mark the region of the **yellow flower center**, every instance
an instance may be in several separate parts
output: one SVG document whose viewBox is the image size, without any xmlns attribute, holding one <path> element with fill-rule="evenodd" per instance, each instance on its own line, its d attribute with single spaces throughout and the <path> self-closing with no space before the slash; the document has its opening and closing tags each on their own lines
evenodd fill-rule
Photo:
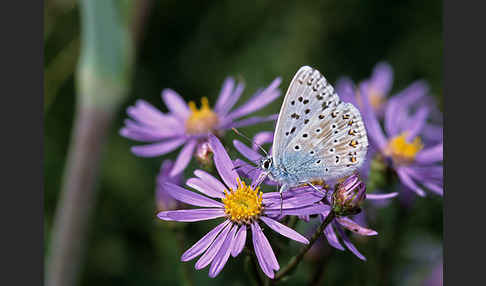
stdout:
<svg viewBox="0 0 486 286">
<path fill-rule="evenodd" d="M 229 219 L 232 221 L 240 224 L 241 223 L 249 224 L 253 220 L 258 218 L 261 213 L 263 209 L 262 198 L 262 193 L 257 186 L 255 190 L 245 184 L 246 183 L 238 181 L 238 186 L 236 190 L 225 191 L 225 198 L 221 199 L 225 207 L 225 212 Z"/>
<path fill-rule="evenodd" d="M 379 92 L 375 89 L 374 88 L 370 88 L 368 92 L 368 96 L 370 103 L 374 110 L 378 110 L 383 104 L 385 100 L 383 94 Z M 356 96 L 357 102 L 360 107 L 363 107 L 363 105 L 361 97 L 359 90 L 356 91 Z"/>
<path fill-rule="evenodd" d="M 400 135 L 393 138 L 389 141 L 386 151 L 386 155 L 391 156 L 395 163 L 401 164 L 405 164 L 410 163 L 414 160 L 416 155 L 423 147 L 420 137 L 415 137 L 411 143 L 407 142 L 406 137 L 406 131 Z"/>
<path fill-rule="evenodd" d="M 212 132 L 219 122 L 219 119 L 216 113 L 209 107 L 209 103 L 207 98 L 203 97 L 201 100 L 201 108 L 198 110 L 194 101 L 189 102 L 189 107 L 191 111 L 191 115 L 189 117 L 185 122 L 186 132 L 190 134 L 204 134 L 210 132 Z"/>
</svg>

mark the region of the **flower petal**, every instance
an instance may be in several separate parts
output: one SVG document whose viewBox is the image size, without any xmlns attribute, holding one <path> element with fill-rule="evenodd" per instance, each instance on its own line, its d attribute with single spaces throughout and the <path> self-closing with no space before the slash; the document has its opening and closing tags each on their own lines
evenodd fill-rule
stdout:
<svg viewBox="0 0 486 286">
<path fill-rule="evenodd" d="M 174 91 L 170 89 L 164 89 L 162 92 L 162 97 L 168 109 L 176 116 L 182 119 L 186 119 L 190 114 L 190 110 L 188 106 L 181 96 L 179 94 Z"/>
<path fill-rule="evenodd" d="M 350 230 L 351 231 L 363 236 L 369 236 L 378 235 L 378 233 L 374 230 L 363 227 L 358 224 L 350 219 L 346 217 L 337 217 L 336 220 L 344 227 Z"/>
<path fill-rule="evenodd" d="M 366 258 L 358 251 L 354 245 L 349 239 L 342 229 L 338 226 L 336 226 L 336 229 L 338 232 L 343 241 L 343 242 L 350 251 L 360 259 L 364 261 L 366 261 Z"/>
<path fill-rule="evenodd" d="M 219 127 L 223 129 L 236 128 L 247 126 L 270 121 L 276 121 L 278 117 L 278 114 L 273 114 L 269 116 L 256 116 L 248 118 L 238 121 L 234 122 L 230 119 L 223 119 L 223 123 Z"/>
<path fill-rule="evenodd" d="M 234 119 L 244 116 L 250 113 L 258 110 L 264 107 L 277 98 L 281 95 L 280 91 L 277 88 L 281 81 L 281 78 L 276 78 L 270 85 L 261 92 L 255 95 L 243 105 L 238 108 L 229 114 L 228 115 L 229 118 Z"/>
<path fill-rule="evenodd" d="M 209 271 L 209 277 L 213 278 L 217 276 L 224 267 L 228 259 L 232 249 L 234 243 L 234 239 L 236 231 L 238 227 L 237 225 L 234 225 L 225 240 L 211 264 Z"/>
<path fill-rule="evenodd" d="M 409 124 L 409 129 L 407 133 L 407 140 L 411 140 L 415 138 L 422 130 L 422 129 L 426 123 L 427 118 L 429 114 L 429 108 L 425 106 L 421 108 L 409 119 L 408 126 Z"/>
<path fill-rule="evenodd" d="M 199 270 L 205 267 L 210 264 L 220 249 L 233 225 L 233 224 L 229 223 L 217 237 L 209 247 L 207 251 L 202 255 L 196 263 L 195 265 L 195 269 Z"/>
<path fill-rule="evenodd" d="M 207 220 L 225 216 L 224 209 L 218 208 L 211 208 L 209 209 L 196 209 L 180 210 L 160 212 L 157 215 L 160 219 L 167 220 L 166 217 L 172 220 L 182 222 L 191 222 Z"/>
<path fill-rule="evenodd" d="M 379 62 L 374 67 L 371 79 L 371 83 L 373 86 L 373 88 L 377 89 L 380 93 L 385 94 L 387 94 L 390 90 L 392 86 L 394 76 L 392 67 L 387 63 L 385 62 Z"/>
<path fill-rule="evenodd" d="M 329 224 L 324 230 L 324 234 L 327 240 L 331 246 L 339 250 L 343 251 L 344 249 L 344 248 L 339 241 L 334 231 L 332 224 Z"/>
<path fill-rule="evenodd" d="M 210 245 L 223 228 L 227 226 L 230 222 L 231 221 L 227 220 L 225 221 L 214 228 L 203 237 L 190 248 L 186 251 L 184 253 L 181 257 L 181 261 L 185 262 L 193 259 L 203 253 Z"/>
<path fill-rule="evenodd" d="M 363 104 L 363 118 L 369 137 L 377 147 L 381 150 L 385 148 L 387 144 L 387 140 L 384 134 L 378 121 L 375 113 L 369 102 L 368 94 L 361 89 L 360 92 Z"/>
<path fill-rule="evenodd" d="M 226 188 L 223 183 L 222 183 L 217 179 L 210 174 L 202 170 L 195 170 L 194 173 L 195 175 L 203 180 L 207 186 L 211 187 L 213 190 L 218 192 L 222 194 L 223 196 L 226 189 Z"/>
<path fill-rule="evenodd" d="M 305 244 L 309 244 L 309 243 L 308 239 L 292 229 L 274 220 L 267 217 L 262 216 L 260 219 L 261 220 L 272 229 L 282 235 L 294 240 Z"/>
<path fill-rule="evenodd" d="M 421 163 L 432 163 L 440 161 L 444 160 L 443 159 L 443 142 L 432 147 L 423 150 L 419 152 L 415 158 L 415 161 Z"/>
<path fill-rule="evenodd" d="M 265 274 L 269 277 L 273 279 L 274 275 L 274 269 L 275 271 L 280 268 L 274 253 L 267 239 L 259 227 L 258 223 L 255 222 L 251 224 L 251 226 L 253 243 L 255 252 L 259 263 L 261 268 Z"/>
<path fill-rule="evenodd" d="M 366 197 L 366 199 L 375 200 L 379 200 L 392 198 L 397 196 L 398 194 L 398 192 L 391 192 L 393 193 L 380 194 L 376 193 L 368 194 L 367 192 Z"/>
<path fill-rule="evenodd" d="M 329 211 L 330 207 L 328 205 L 320 204 L 314 204 L 316 205 L 312 205 L 304 207 L 297 208 L 285 209 L 280 210 L 279 208 L 271 209 L 264 209 L 264 213 L 269 216 L 279 216 L 281 211 L 283 216 L 290 215 L 297 215 L 295 216 L 304 215 L 308 215 L 324 213 L 324 212 Z"/>
<path fill-rule="evenodd" d="M 267 193 L 263 194 L 263 201 L 266 209 L 280 209 L 281 207 L 285 209 L 296 208 L 308 206 L 314 203 L 321 201 L 324 196 L 324 194 L 316 191 L 307 187 L 302 188 L 292 189 L 287 191 L 282 194 L 283 204 L 281 200 L 280 195 L 278 192 Z"/>
<path fill-rule="evenodd" d="M 235 81 L 232 77 L 227 77 L 224 81 L 222 86 L 221 91 L 215 104 L 214 109 L 217 113 L 220 113 L 230 97 L 231 97 Z"/>
<path fill-rule="evenodd" d="M 238 256 L 244 248 L 246 240 L 247 228 L 245 224 L 241 225 L 235 237 L 235 241 L 233 246 L 232 248 L 231 255 L 234 257 Z"/>
<path fill-rule="evenodd" d="M 256 161 L 262 158 L 262 155 L 261 155 L 257 152 L 253 150 L 238 140 L 233 140 L 233 143 L 236 149 L 244 156 L 248 159 L 252 161 Z"/>
<path fill-rule="evenodd" d="M 172 151 L 180 146 L 186 142 L 186 138 L 180 137 L 171 139 L 164 141 L 160 143 L 149 144 L 147 145 L 134 146 L 130 149 L 135 155 L 143 157 L 153 157 L 163 155 Z"/>
<path fill-rule="evenodd" d="M 223 208 L 225 206 L 220 202 L 214 201 L 214 200 L 196 193 L 192 192 L 172 183 L 164 182 L 163 185 L 167 193 L 175 199 L 186 204 L 197 206 L 206 207 L 219 207 Z"/>
<path fill-rule="evenodd" d="M 196 140 L 189 140 L 191 141 L 187 142 L 180 152 L 174 164 L 174 166 L 172 170 L 171 171 L 170 176 L 174 176 L 180 173 L 186 168 L 190 161 L 194 152 L 197 142 Z"/>
<path fill-rule="evenodd" d="M 211 134 L 209 136 L 209 144 L 212 150 L 214 155 L 213 157 L 214 163 L 219 174 L 227 186 L 235 191 L 237 187 L 237 180 L 239 180 L 239 176 L 235 170 L 232 162 L 229 156 L 221 143 L 217 137 Z"/>
<path fill-rule="evenodd" d="M 270 131 L 264 131 L 257 133 L 253 138 L 253 142 L 252 149 L 256 151 L 258 151 L 259 147 L 257 146 L 261 146 L 264 144 L 268 143 L 272 143 L 273 141 L 274 136 L 274 132 Z M 269 154 L 272 152 L 268 152 Z"/>
<path fill-rule="evenodd" d="M 211 197 L 216 198 L 224 198 L 224 194 L 220 193 L 220 192 L 215 190 L 208 185 L 207 184 L 207 183 L 202 180 L 198 178 L 191 178 L 186 181 L 186 185 L 191 187 L 204 194 Z"/>
<path fill-rule="evenodd" d="M 396 171 L 401 181 L 405 186 L 409 188 L 415 192 L 420 196 L 425 196 L 425 192 L 417 185 L 415 183 L 409 175 L 408 176 L 407 169 L 405 168 L 397 168 Z"/>
</svg>

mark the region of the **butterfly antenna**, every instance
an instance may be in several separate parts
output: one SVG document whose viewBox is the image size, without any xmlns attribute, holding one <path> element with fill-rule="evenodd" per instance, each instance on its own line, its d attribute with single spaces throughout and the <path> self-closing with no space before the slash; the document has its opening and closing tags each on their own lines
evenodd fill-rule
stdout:
<svg viewBox="0 0 486 286">
<path fill-rule="evenodd" d="M 265 155 L 266 156 L 268 156 L 268 154 L 266 150 L 258 144 L 254 143 L 248 136 L 242 133 L 235 128 L 233 126 L 232 130 L 238 135 L 244 138 L 251 144 L 255 144 Z"/>
<path fill-rule="evenodd" d="M 281 191 L 280 193 L 280 197 L 281 201 L 280 208 L 280 216 L 282 216 L 283 202 L 283 196 Z"/>
</svg>

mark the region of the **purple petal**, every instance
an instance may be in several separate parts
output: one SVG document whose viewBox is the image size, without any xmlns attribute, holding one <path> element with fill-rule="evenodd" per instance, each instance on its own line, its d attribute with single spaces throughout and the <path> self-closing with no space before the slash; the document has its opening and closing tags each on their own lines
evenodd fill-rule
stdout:
<svg viewBox="0 0 486 286">
<path fill-rule="evenodd" d="M 196 263 L 195 265 L 195 269 L 199 270 L 207 266 L 214 258 L 220 249 L 233 225 L 233 224 L 229 223 L 217 237 L 209 247 L 207 251 L 202 255 Z"/>
<path fill-rule="evenodd" d="M 135 155 L 143 157 L 153 157 L 163 155 L 172 151 L 180 146 L 186 142 L 186 138 L 179 137 L 173 139 L 167 140 L 160 143 L 149 144 L 147 145 L 134 146 L 130 149 Z"/>
<path fill-rule="evenodd" d="M 398 122 L 402 120 L 406 115 L 405 109 L 401 103 L 400 98 L 395 96 L 388 100 L 387 105 L 386 103 L 384 122 L 384 127 L 388 136 L 391 137 L 397 136 L 400 131 L 399 128 L 400 127 Z"/>
<path fill-rule="evenodd" d="M 194 173 L 197 177 L 201 178 L 206 184 L 206 185 L 210 187 L 214 190 L 217 191 L 223 195 L 226 189 L 226 187 L 217 179 L 210 174 L 202 170 L 195 170 Z"/>
<path fill-rule="evenodd" d="M 235 81 L 232 77 L 227 77 L 224 81 L 222 86 L 221 91 L 216 102 L 214 109 L 217 113 L 221 113 L 224 106 L 227 102 L 228 100 L 231 96 Z"/>
<path fill-rule="evenodd" d="M 299 208 L 286 209 L 282 209 L 282 214 L 283 216 L 290 215 L 294 215 L 298 216 L 303 215 L 308 215 L 324 213 L 324 212 L 329 211 L 330 207 L 328 205 L 320 204 L 315 204 L 317 205 L 313 205 Z M 276 216 L 280 215 L 281 210 L 278 208 L 274 209 L 268 209 L 270 210 L 264 209 L 264 211 L 265 215 L 272 216 Z"/>
<path fill-rule="evenodd" d="M 338 226 L 336 226 L 336 229 L 341 237 L 343 241 L 343 242 L 350 251 L 359 258 L 364 261 L 366 261 L 366 258 L 358 251 L 354 245 L 349 239 L 342 229 Z"/>
<path fill-rule="evenodd" d="M 444 160 L 443 159 L 443 143 L 434 146 L 423 150 L 419 152 L 415 158 L 415 161 L 421 163 L 432 163 L 440 161 Z"/>
<path fill-rule="evenodd" d="M 182 125 L 182 121 L 176 117 L 171 115 L 167 115 L 163 113 L 149 103 L 143 100 L 137 100 L 135 106 L 131 106 L 127 108 L 127 114 L 141 124 L 148 126 L 153 127 L 164 129 L 176 129 Z"/>
<path fill-rule="evenodd" d="M 258 146 L 262 146 L 264 144 L 273 142 L 274 134 L 273 132 L 269 131 L 264 131 L 257 133 L 253 138 L 253 142 L 252 149 L 256 151 L 259 149 Z"/>
<path fill-rule="evenodd" d="M 233 143 L 236 149 L 244 156 L 248 159 L 252 161 L 256 161 L 262 158 L 262 155 L 248 147 L 244 144 L 238 140 L 233 140 Z"/>
<path fill-rule="evenodd" d="M 418 186 L 415 184 L 408 174 L 406 168 L 397 168 L 396 171 L 402 183 L 407 187 L 414 191 L 420 196 L 425 196 L 425 192 Z"/>
<path fill-rule="evenodd" d="M 161 212 L 159 212 L 157 216 L 161 219 L 166 220 L 165 217 L 169 218 L 171 220 L 182 222 L 192 222 L 212 219 L 225 216 L 224 209 L 219 208 L 215 209 L 198 209 L 180 210 Z"/>
<path fill-rule="evenodd" d="M 185 262 L 193 259 L 201 254 L 206 250 L 223 228 L 227 226 L 230 222 L 231 221 L 227 220 L 217 226 L 209 232 L 184 253 L 181 257 L 181 261 Z"/>
<path fill-rule="evenodd" d="M 252 112 L 254 112 L 264 107 L 271 102 L 280 96 L 280 92 L 277 88 L 281 81 L 281 78 L 276 78 L 270 85 L 261 92 L 255 95 L 243 105 L 232 112 L 227 116 L 232 119 L 241 117 L 246 115 Z"/>
<path fill-rule="evenodd" d="M 239 255 L 245 246 L 247 229 L 246 225 L 241 225 L 235 237 L 235 239 L 233 247 L 231 253 L 232 256 L 235 257 Z"/>
<path fill-rule="evenodd" d="M 217 276 L 224 267 L 228 259 L 232 249 L 234 243 L 234 239 L 236 231 L 238 226 L 234 225 L 225 240 L 211 264 L 209 271 L 209 277 L 213 278 Z"/>
<path fill-rule="evenodd" d="M 217 137 L 211 134 L 209 136 L 209 143 L 214 155 L 213 157 L 214 163 L 219 174 L 227 186 L 235 191 L 237 187 L 237 180 L 239 180 L 239 176 L 235 170 L 232 162 L 226 151 L 221 143 Z"/>
<path fill-rule="evenodd" d="M 252 224 L 251 225 L 252 235 L 252 239 L 255 253 L 261 269 L 267 276 L 273 279 L 274 275 L 274 272 L 272 266 L 268 264 L 262 249 L 262 245 L 260 243 L 258 239 L 258 235 L 256 233 L 255 225 L 259 225 L 255 223 L 254 223 Z"/>
<path fill-rule="evenodd" d="M 390 90 L 392 86 L 393 80 L 393 70 L 391 66 L 387 63 L 385 62 L 380 62 L 374 67 L 372 76 L 371 81 L 371 83 L 376 90 L 383 94 L 387 94 Z"/>
<path fill-rule="evenodd" d="M 359 107 L 359 105 L 356 99 L 355 88 L 353 81 L 348 77 L 340 77 L 336 83 L 336 89 L 335 87 L 336 92 L 340 97 L 343 102 L 348 102 L 352 104 L 357 107 Z"/>
<path fill-rule="evenodd" d="M 362 91 L 360 92 L 362 100 L 364 112 L 363 113 L 363 117 L 368 133 L 369 137 L 377 147 L 381 150 L 385 149 L 387 144 L 387 140 L 376 117 L 376 115 L 371 106 L 369 102 L 368 96 L 366 92 Z"/>
<path fill-rule="evenodd" d="M 424 186 L 425 186 L 432 191 L 442 196 L 443 194 L 443 187 L 440 186 L 430 182 L 424 182 Z"/>
<path fill-rule="evenodd" d="M 267 193 L 263 194 L 263 202 L 265 205 L 266 209 L 280 209 L 280 207 L 286 209 L 303 207 L 311 205 L 316 202 L 321 201 L 324 195 L 312 189 L 305 188 L 307 189 L 295 189 L 287 191 L 282 194 L 283 198 L 283 204 L 282 204 L 279 192 Z"/>
<path fill-rule="evenodd" d="M 224 194 L 219 191 L 219 190 L 215 189 L 206 182 L 204 180 L 197 178 L 191 178 L 186 181 L 186 185 L 191 187 L 208 196 L 215 198 L 224 198 Z"/>
<path fill-rule="evenodd" d="M 425 106 L 421 108 L 415 113 L 413 117 L 409 119 L 409 129 L 407 135 L 407 140 L 411 140 L 417 136 L 419 134 L 426 123 L 427 118 L 429 114 L 429 108 Z"/>
<path fill-rule="evenodd" d="M 257 222 L 251 224 L 253 243 L 257 259 L 263 271 L 268 277 L 273 278 L 274 276 L 274 272 L 280 268 L 274 253 L 267 239 L 261 230 Z"/>
<path fill-rule="evenodd" d="M 392 198 L 397 196 L 398 194 L 398 192 L 394 192 L 392 193 L 380 194 L 376 193 L 368 194 L 367 192 L 366 197 L 366 199 L 375 200 L 379 200 Z"/>
<path fill-rule="evenodd" d="M 363 227 L 358 224 L 350 219 L 345 217 L 337 217 L 336 220 L 344 227 L 350 230 L 351 231 L 363 236 L 369 236 L 378 235 L 378 233 L 374 230 Z"/>
<path fill-rule="evenodd" d="M 219 207 L 223 208 L 224 206 L 223 204 L 214 200 L 193 192 L 185 189 L 172 183 L 165 182 L 163 185 L 168 194 L 178 201 L 191 205 L 205 207 Z"/>
<path fill-rule="evenodd" d="M 244 119 L 239 121 L 233 122 L 229 119 L 222 119 L 226 121 L 224 121 L 220 128 L 225 129 L 233 128 L 237 128 L 247 126 L 270 121 L 276 121 L 278 117 L 278 114 L 273 114 L 269 116 L 262 116 L 264 117 L 257 116 Z"/>
<path fill-rule="evenodd" d="M 182 119 L 186 119 L 190 114 L 190 110 L 188 106 L 181 96 L 174 91 L 170 89 L 164 89 L 162 92 L 162 97 L 167 107 L 173 114 Z"/>
<path fill-rule="evenodd" d="M 196 140 L 190 140 L 189 142 L 185 144 L 185 145 L 180 152 L 176 160 L 173 168 L 170 174 L 170 176 L 174 176 L 180 173 L 186 168 L 190 161 L 192 157 L 194 150 L 196 146 L 197 142 Z"/>
<path fill-rule="evenodd" d="M 260 219 L 261 220 L 272 229 L 282 235 L 294 240 L 305 244 L 309 244 L 309 243 L 308 239 L 292 229 L 274 220 L 267 217 L 262 216 Z"/>
<path fill-rule="evenodd" d="M 339 241 L 336 235 L 332 226 L 332 224 L 329 224 L 324 230 L 324 234 L 327 240 L 331 246 L 339 250 L 343 251 L 344 249 L 344 248 Z"/>
<path fill-rule="evenodd" d="M 129 119 L 124 120 L 125 125 L 120 131 L 120 135 L 124 136 L 124 137 L 139 141 L 148 142 L 159 141 L 162 139 L 183 135 L 184 131 L 179 128 L 168 128 L 165 126 L 150 126 L 143 124 L 137 123 Z"/>
</svg>

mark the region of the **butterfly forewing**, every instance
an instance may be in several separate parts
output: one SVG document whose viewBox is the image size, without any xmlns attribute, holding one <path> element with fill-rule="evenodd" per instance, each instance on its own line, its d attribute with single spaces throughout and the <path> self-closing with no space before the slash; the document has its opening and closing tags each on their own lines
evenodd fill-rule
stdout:
<svg viewBox="0 0 486 286">
<path fill-rule="evenodd" d="M 274 142 L 273 154 L 276 167 L 283 169 L 301 182 L 308 182 L 314 179 L 324 179 L 339 178 L 350 174 L 358 168 L 364 160 L 367 150 L 368 142 L 365 128 L 358 109 L 349 103 L 342 103 L 333 88 L 317 70 L 304 66 L 297 73 L 291 83 L 283 103 L 277 124 L 277 129 Z"/>
<path fill-rule="evenodd" d="M 308 66 L 303 66 L 296 73 L 289 86 L 280 111 L 277 123 L 273 146 L 272 153 L 276 166 L 282 163 L 283 156 L 286 151 L 286 148 L 299 131 L 309 126 L 311 118 L 323 108 L 335 107 L 339 102 L 339 97 L 334 93 L 334 89 L 320 73 L 320 72 Z"/>
</svg>

